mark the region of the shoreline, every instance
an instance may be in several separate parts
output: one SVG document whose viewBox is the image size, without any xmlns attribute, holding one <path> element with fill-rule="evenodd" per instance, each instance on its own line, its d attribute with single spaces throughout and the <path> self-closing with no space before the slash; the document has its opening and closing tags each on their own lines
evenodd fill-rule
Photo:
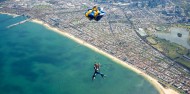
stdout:
<svg viewBox="0 0 190 94">
<path fill-rule="evenodd" d="M 0 12 L 0 14 L 4 14 L 9 15 L 15 17 L 19 16 L 20 15 L 8 13 L 4 12 Z"/>
<path fill-rule="evenodd" d="M 126 68 L 130 69 L 131 71 L 135 72 L 140 75 L 148 81 L 158 90 L 160 94 L 181 94 L 176 91 L 170 88 L 165 88 L 157 81 L 159 80 L 157 80 L 145 73 L 141 71 L 133 66 L 132 66 L 121 60 L 120 60 L 117 58 L 111 55 L 106 52 L 105 52 L 90 44 L 66 32 L 64 32 L 64 31 L 57 28 L 51 26 L 46 23 L 45 23 L 42 21 L 37 19 L 33 19 L 30 21 L 44 26 L 48 29 L 53 31 L 66 37 L 74 41 L 91 49 L 94 51 L 99 53 L 109 58 L 119 64 Z"/>
<path fill-rule="evenodd" d="M 130 65 L 127 63 L 111 55 L 106 52 L 102 51 L 104 50 L 99 49 L 96 47 L 86 42 L 85 41 L 74 36 L 73 35 L 63 31 L 64 30 L 61 30 L 57 28 L 53 27 L 46 23 L 45 23 L 42 21 L 38 19 L 33 19 L 29 22 L 32 22 L 42 25 L 48 29 L 53 31 L 54 32 L 55 32 L 64 36 L 76 42 L 89 48 L 90 49 L 91 49 L 96 52 L 101 54 L 109 58 L 115 62 L 121 65 L 126 68 L 127 68 L 132 71 L 138 74 L 139 75 L 140 75 L 153 85 L 156 89 L 157 91 L 158 89 L 159 94 L 181 94 L 173 89 L 169 88 L 165 88 L 154 78 L 143 72 L 131 65 Z M 16 14 L 6 13 L 0 12 L 0 14 L 5 14 L 13 16 L 20 16 Z"/>
</svg>

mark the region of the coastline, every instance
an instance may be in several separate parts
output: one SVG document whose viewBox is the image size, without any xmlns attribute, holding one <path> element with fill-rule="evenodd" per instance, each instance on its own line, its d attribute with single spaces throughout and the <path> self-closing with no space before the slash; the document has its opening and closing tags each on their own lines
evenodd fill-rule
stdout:
<svg viewBox="0 0 190 94">
<path fill-rule="evenodd" d="M 9 15 L 15 17 L 19 16 L 20 15 L 8 13 L 2 12 L 0 12 L 0 14 L 4 14 Z"/>
<path fill-rule="evenodd" d="M 53 31 L 66 37 L 74 41 L 91 49 L 94 51 L 99 53 L 111 59 L 117 63 L 133 71 L 142 76 L 146 79 L 158 90 L 160 94 L 181 94 L 176 91 L 170 88 L 165 88 L 158 82 L 159 81 L 155 79 L 143 72 L 133 66 L 132 66 L 121 60 L 120 60 L 117 58 L 111 55 L 106 52 L 103 51 L 88 43 L 74 36 L 73 35 L 63 31 L 64 30 L 61 30 L 57 28 L 53 27 L 48 24 L 43 22 L 43 21 L 37 19 L 33 19 L 30 21 L 44 26 L 48 29 Z M 20 16 L 16 14 L 6 13 L 0 12 L 0 14 L 5 14 L 13 16 Z"/>
<path fill-rule="evenodd" d="M 165 88 L 157 81 L 159 80 L 157 80 L 143 72 L 136 68 L 115 57 L 111 55 L 106 52 L 103 51 L 80 39 L 66 32 L 64 32 L 64 31 L 57 28 L 55 28 L 40 20 L 36 19 L 32 19 L 31 22 L 32 22 L 43 25 L 44 26 L 48 29 L 53 31 L 66 37 L 73 40 L 74 41 L 91 49 L 111 59 L 117 63 L 133 71 L 142 76 L 146 79 L 158 90 L 160 94 L 179 94 L 178 92 L 170 88 Z"/>
</svg>

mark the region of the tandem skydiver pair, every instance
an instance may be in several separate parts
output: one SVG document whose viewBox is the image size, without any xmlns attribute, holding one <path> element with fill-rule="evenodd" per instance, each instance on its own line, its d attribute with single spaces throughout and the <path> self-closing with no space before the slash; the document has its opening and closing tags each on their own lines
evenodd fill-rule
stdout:
<svg viewBox="0 0 190 94">
<path fill-rule="evenodd" d="M 93 19 L 97 21 L 99 21 L 105 14 L 105 13 L 102 8 L 95 6 L 91 9 L 87 9 L 89 10 L 85 13 L 85 15 L 89 20 L 93 20 Z"/>
</svg>

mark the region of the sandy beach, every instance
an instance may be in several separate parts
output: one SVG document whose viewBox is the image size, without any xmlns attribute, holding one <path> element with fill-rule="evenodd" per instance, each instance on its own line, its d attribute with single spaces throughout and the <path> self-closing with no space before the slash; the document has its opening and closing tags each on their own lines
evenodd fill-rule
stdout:
<svg viewBox="0 0 190 94">
<path fill-rule="evenodd" d="M 8 13 L 1 12 L 0 13 L 1 14 L 12 15 L 10 16 L 16 17 L 20 15 Z"/>
<path fill-rule="evenodd" d="M 32 22 L 37 23 L 43 25 L 47 28 L 55 32 L 60 34 L 73 40 L 76 42 L 81 44 L 99 53 L 108 57 L 117 63 L 129 69 L 130 69 L 135 72 L 139 74 L 140 75 L 141 75 L 151 83 L 160 93 L 161 94 L 179 94 L 178 92 L 170 88 L 165 88 L 155 79 L 145 73 L 134 67 L 113 56 L 99 49 L 94 46 L 93 46 L 90 44 L 78 38 L 77 38 L 74 36 L 57 28 L 52 27 L 49 25 L 45 23 L 44 22 L 37 19 L 33 19 Z"/>
</svg>

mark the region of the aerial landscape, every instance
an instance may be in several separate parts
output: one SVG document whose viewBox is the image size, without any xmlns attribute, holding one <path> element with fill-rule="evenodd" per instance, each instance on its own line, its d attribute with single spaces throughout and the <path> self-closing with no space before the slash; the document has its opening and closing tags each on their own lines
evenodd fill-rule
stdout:
<svg viewBox="0 0 190 94">
<path fill-rule="evenodd" d="M 190 0 L 0 0 L 0 84 L 0 94 L 86 94 L 190 94 Z"/>
</svg>

